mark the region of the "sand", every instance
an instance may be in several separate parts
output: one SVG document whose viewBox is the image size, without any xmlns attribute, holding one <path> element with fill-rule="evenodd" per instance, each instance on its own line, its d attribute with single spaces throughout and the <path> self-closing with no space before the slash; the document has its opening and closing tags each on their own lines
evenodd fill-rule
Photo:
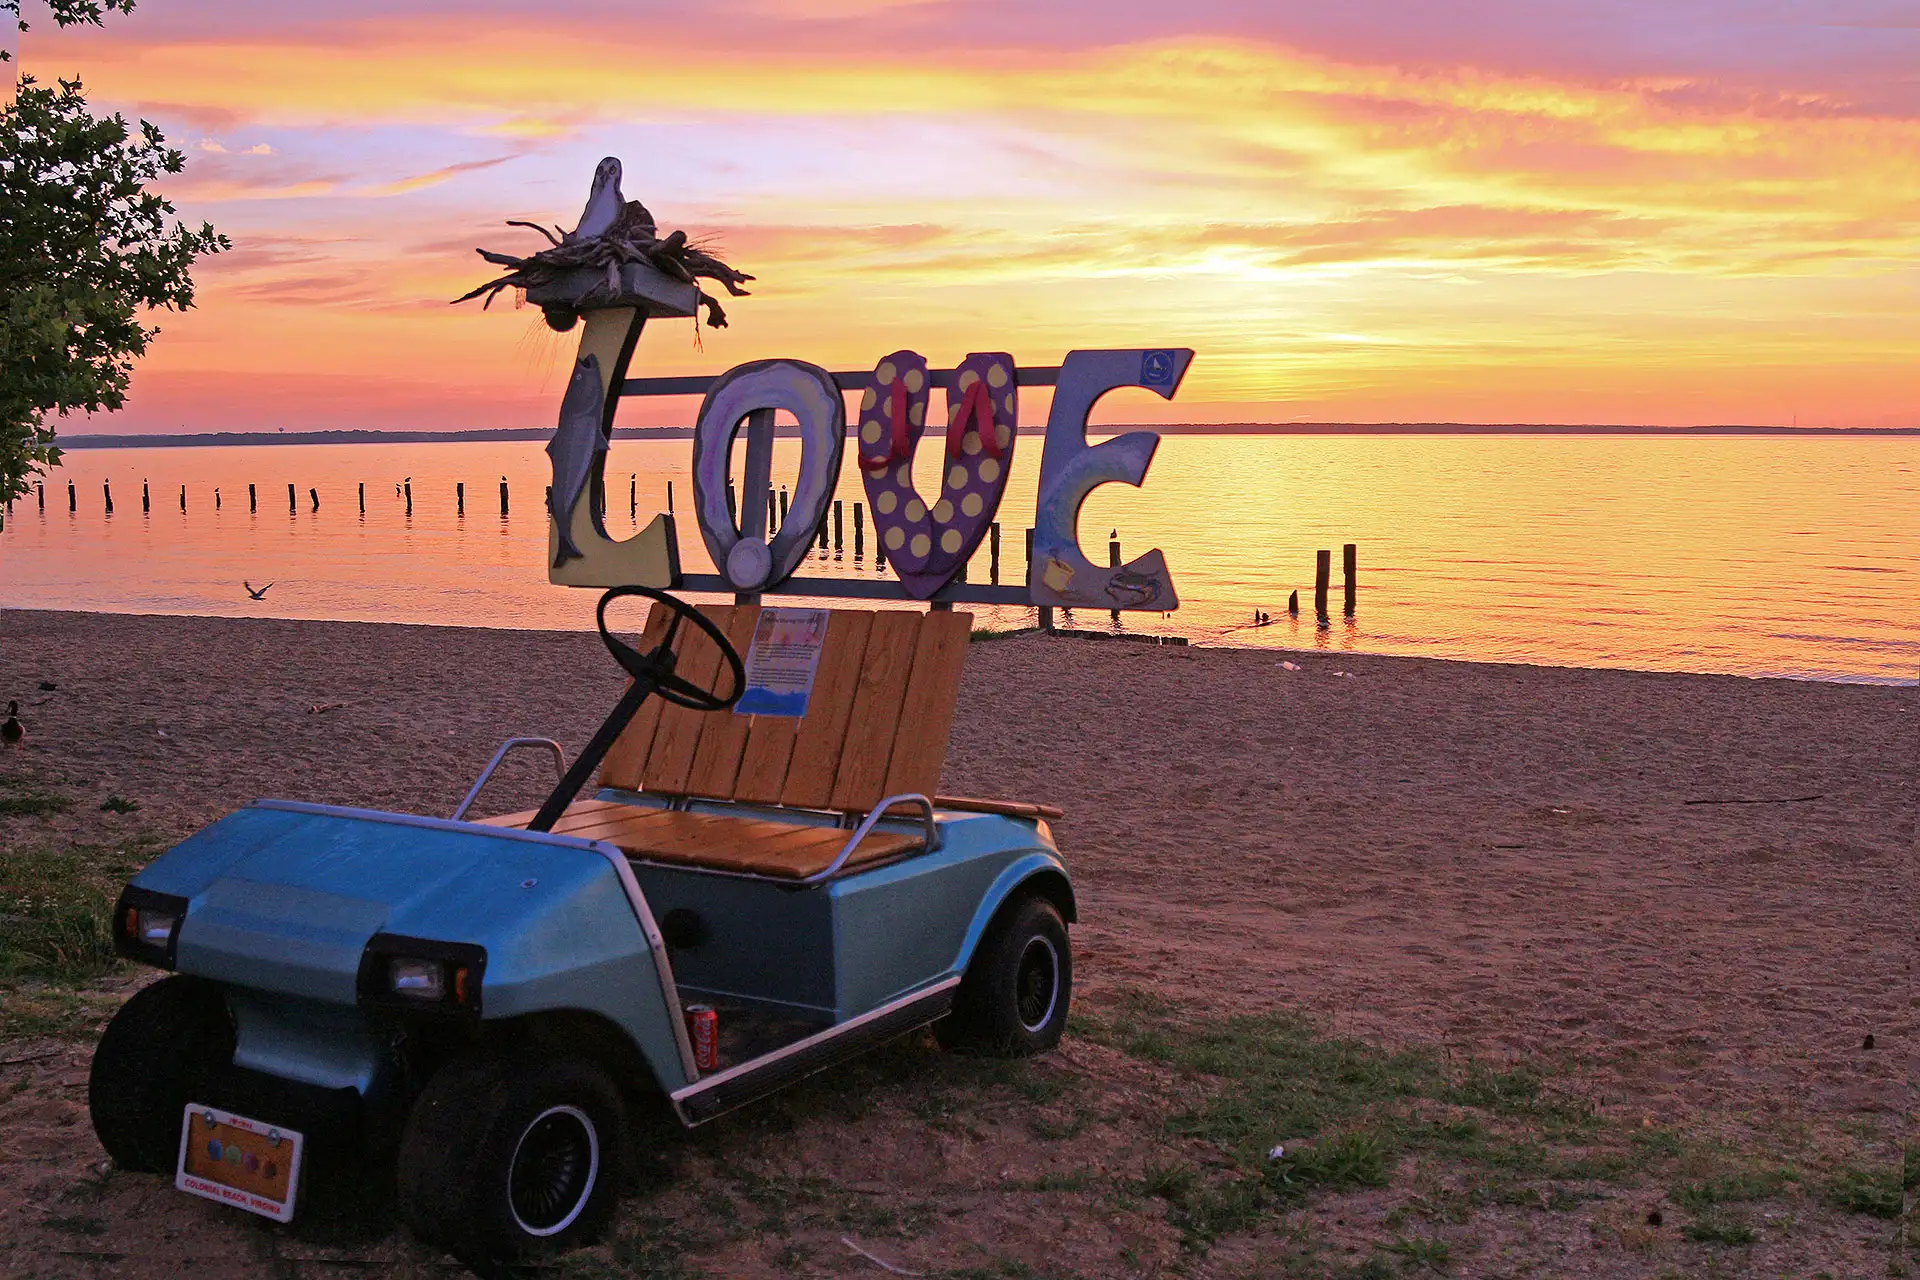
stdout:
<svg viewBox="0 0 1920 1280">
<path fill-rule="evenodd" d="M 973 645 L 943 785 L 950 792 L 1044 801 L 1067 810 L 1054 831 L 1079 883 L 1078 982 L 1083 1000 L 1141 987 L 1211 1013 L 1294 1006 L 1372 1043 L 1441 1046 L 1464 1055 L 1554 1063 L 1604 1111 L 1661 1123 L 1703 1115 L 1893 1128 L 1904 1107 L 1912 1020 L 1907 1000 L 1919 723 L 1916 689 L 1465 663 L 1338 654 L 1235 651 L 1027 637 Z M 521 732 L 582 744 L 619 690 L 622 676 L 591 634 L 0 611 L 0 699 L 19 696 L 31 737 L 14 761 L 91 790 L 139 799 L 138 823 L 176 837 L 259 795 L 447 814 L 499 740 Z M 502 811 L 539 796 L 540 769 L 531 759 L 480 808 Z"/>
</svg>

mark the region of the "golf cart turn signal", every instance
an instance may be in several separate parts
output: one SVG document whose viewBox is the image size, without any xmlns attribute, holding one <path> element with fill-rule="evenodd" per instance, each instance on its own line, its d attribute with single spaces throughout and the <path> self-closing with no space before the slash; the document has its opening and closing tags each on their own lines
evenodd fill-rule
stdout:
<svg viewBox="0 0 1920 1280">
<path fill-rule="evenodd" d="M 114 945 L 121 955 L 165 968 L 174 968 L 174 952 L 180 926 L 188 905 L 184 898 L 129 886 L 123 892 L 114 912 Z"/>
<path fill-rule="evenodd" d="M 478 1014 L 486 954 L 479 946 L 377 933 L 370 939 L 362 956 L 358 985 L 361 1005 L 406 1012 L 473 1016 Z"/>
</svg>

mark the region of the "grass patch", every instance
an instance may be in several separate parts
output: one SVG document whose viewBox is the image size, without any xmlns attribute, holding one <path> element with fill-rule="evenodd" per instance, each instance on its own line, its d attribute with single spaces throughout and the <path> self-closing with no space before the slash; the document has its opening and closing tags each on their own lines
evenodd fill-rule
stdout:
<svg viewBox="0 0 1920 1280">
<path fill-rule="evenodd" d="M 1743 1171 L 1708 1180 L 1683 1184 L 1670 1190 L 1670 1199 L 1692 1212 L 1698 1212 L 1719 1204 L 1766 1199 L 1780 1195 L 1790 1185 L 1799 1181 L 1799 1176 L 1789 1168 L 1760 1171 Z"/>
<path fill-rule="evenodd" d="M 77 984 L 94 980 L 116 967 L 110 924 L 111 907 L 120 887 L 119 878 L 104 874 L 99 859 L 76 851 L 29 850 L 0 851 L 0 978 L 31 978 Z"/>
<path fill-rule="evenodd" d="M 1757 1237 L 1752 1228 L 1739 1220 L 1713 1212 L 1687 1224 L 1681 1231 L 1687 1239 L 1706 1244 L 1746 1245 L 1753 1243 Z"/>
<path fill-rule="evenodd" d="M 136 812 L 141 808 L 139 802 L 127 799 L 116 794 L 111 794 L 99 805 L 100 811 L 122 814 L 128 814 Z"/>
<path fill-rule="evenodd" d="M 1823 1199 L 1835 1207 L 1851 1212 L 1889 1220 L 1900 1219 L 1904 1210 L 1904 1193 L 1914 1186 L 1914 1155 L 1910 1148 L 1906 1155 L 1904 1172 L 1890 1167 L 1883 1171 L 1845 1169 L 1831 1178 L 1823 1190 Z"/>
<path fill-rule="evenodd" d="M 72 798 L 62 793 L 43 789 L 24 778 L 3 775 L 0 779 L 0 816 L 44 817 L 65 813 L 73 807 Z"/>
</svg>

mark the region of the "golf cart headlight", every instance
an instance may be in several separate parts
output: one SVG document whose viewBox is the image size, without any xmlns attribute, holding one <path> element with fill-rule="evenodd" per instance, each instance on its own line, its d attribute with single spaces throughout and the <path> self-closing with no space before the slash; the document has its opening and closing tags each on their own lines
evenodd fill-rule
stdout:
<svg viewBox="0 0 1920 1280">
<path fill-rule="evenodd" d="M 425 1001 L 438 1002 L 444 998 L 446 991 L 446 976 L 443 964 L 437 961 L 401 958 L 395 958 L 390 962 L 389 971 L 390 988 L 395 994 Z"/>
<path fill-rule="evenodd" d="M 133 940 L 146 946 L 166 948 L 179 921 L 179 913 L 150 908 L 142 909 L 135 908 L 128 912 L 129 931 L 133 934 Z"/>
<path fill-rule="evenodd" d="M 415 1016 L 478 1018 L 481 1012 L 482 986 L 487 958 L 484 947 L 473 944 L 381 933 L 370 938 L 363 953 L 356 984 L 362 1006 Z"/>
<path fill-rule="evenodd" d="M 124 889 L 114 910 L 113 940 L 115 949 L 121 956 L 169 969 L 175 966 L 175 949 L 189 904 L 186 898 L 131 885 Z"/>
</svg>

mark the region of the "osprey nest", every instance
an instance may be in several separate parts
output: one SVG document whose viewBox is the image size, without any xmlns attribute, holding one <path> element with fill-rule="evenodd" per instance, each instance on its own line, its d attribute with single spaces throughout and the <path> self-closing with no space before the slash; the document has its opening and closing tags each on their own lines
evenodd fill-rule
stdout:
<svg viewBox="0 0 1920 1280">
<path fill-rule="evenodd" d="M 484 295 L 483 310 L 505 288 L 529 289 L 553 284 L 564 276 L 585 269 L 604 273 L 604 284 L 596 284 L 567 304 L 550 302 L 542 307 L 549 326 L 563 332 L 577 321 L 577 309 L 604 293 L 604 302 L 611 302 L 622 294 L 621 267 L 632 263 L 644 264 L 673 279 L 692 284 L 702 278 L 718 281 L 734 297 L 749 293 L 738 285 L 756 278 L 726 264 L 679 230 L 660 238 L 655 219 L 641 202 L 624 200 L 620 194 L 620 163 L 611 157 L 601 163 L 582 221 L 572 232 L 511 219 L 506 225 L 532 228 L 546 237 L 551 246 L 523 258 L 476 248 L 484 260 L 510 270 L 454 300 L 456 304 Z M 727 319 L 718 301 L 696 285 L 698 302 L 707 308 L 707 324 L 725 328 Z"/>
</svg>

